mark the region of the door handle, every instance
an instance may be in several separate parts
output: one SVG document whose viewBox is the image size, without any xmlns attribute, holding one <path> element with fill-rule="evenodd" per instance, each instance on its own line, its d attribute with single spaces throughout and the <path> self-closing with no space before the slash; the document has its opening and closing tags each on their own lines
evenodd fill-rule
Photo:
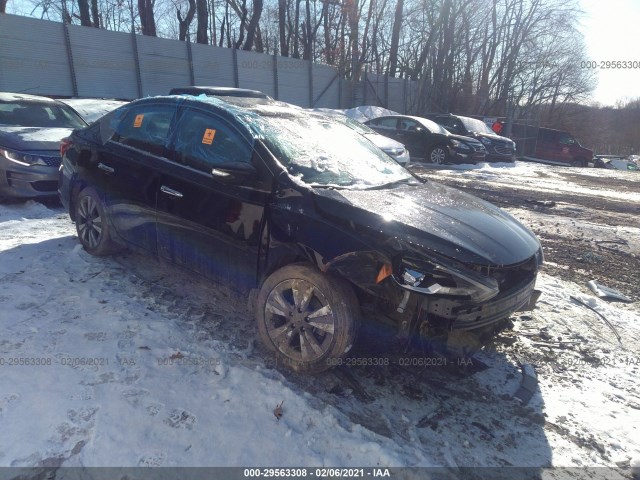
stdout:
<svg viewBox="0 0 640 480">
<path fill-rule="evenodd" d="M 98 168 L 110 174 L 115 172 L 114 168 L 111 167 L 102 163 L 98 163 Z"/>
<path fill-rule="evenodd" d="M 161 191 L 166 194 L 176 197 L 181 198 L 183 197 L 183 194 L 180 192 L 170 188 L 163 185 L 161 187 Z"/>
</svg>

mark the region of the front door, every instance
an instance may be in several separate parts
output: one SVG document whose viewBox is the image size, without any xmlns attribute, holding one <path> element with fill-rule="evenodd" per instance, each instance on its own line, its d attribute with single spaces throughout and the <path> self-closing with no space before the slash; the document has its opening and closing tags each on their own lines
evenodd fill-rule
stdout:
<svg viewBox="0 0 640 480">
<path fill-rule="evenodd" d="M 256 277 L 260 239 L 265 207 L 270 193 L 270 179 L 260 178 L 264 170 L 253 148 L 253 140 L 247 132 L 212 113 L 196 108 L 185 108 L 177 121 L 170 160 L 161 165 L 157 207 L 158 248 L 161 256 L 207 276 L 237 284 L 253 285 Z"/>
</svg>

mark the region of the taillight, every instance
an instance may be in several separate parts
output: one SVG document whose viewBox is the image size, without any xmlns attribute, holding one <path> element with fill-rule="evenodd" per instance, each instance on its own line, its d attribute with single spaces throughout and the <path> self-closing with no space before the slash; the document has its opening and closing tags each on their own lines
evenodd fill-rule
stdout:
<svg viewBox="0 0 640 480">
<path fill-rule="evenodd" d="M 70 138 L 65 138 L 61 140 L 60 149 L 60 153 L 61 157 L 63 157 L 67 150 L 72 146 L 72 142 Z"/>
</svg>

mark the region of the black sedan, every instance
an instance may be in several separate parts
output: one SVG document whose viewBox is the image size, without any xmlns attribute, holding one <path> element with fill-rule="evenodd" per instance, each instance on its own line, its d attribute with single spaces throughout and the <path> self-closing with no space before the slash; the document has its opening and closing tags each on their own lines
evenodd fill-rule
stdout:
<svg viewBox="0 0 640 480">
<path fill-rule="evenodd" d="M 477 198 L 451 188 L 417 178 L 358 133 L 343 124 L 278 102 L 184 96 L 145 98 L 115 110 L 86 129 L 76 130 L 64 144 L 59 196 L 75 224 L 80 242 L 90 254 L 105 255 L 124 245 L 169 260 L 208 277 L 235 284 L 255 299 L 257 330 L 262 341 L 282 362 L 299 371 L 317 372 L 338 364 L 353 346 L 360 322 L 376 319 L 397 326 L 397 337 L 410 344 L 419 337 L 423 345 L 448 346 L 447 339 L 480 339 L 492 334 L 499 322 L 532 302 L 537 272 L 542 261 L 541 245 L 533 233 L 505 212 Z"/>
<path fill-rule="evenodd" d="M 440 125 L 430 120 L 413 116 L 393 115 L 391 116 L 384 116 L 369 120 L 364 123 L 379 133 L 404 144 L 411 153 L 411 160 L 429 162 L 434 164 L 457 163 L 463 164 L 468 163 L 474 164 L 485 160 L 486 151 L 481 142 L 472 138 L 458 135 L 453 135 Z"/>
<path fill-rule="evenodd" d="M 61 102 L 44 97 L 31 95 L 8 93 L 0 93 L 0 197 L 38 197 L 55 196 L 57 192 L 58 169 L 60 165 L 60 141 L 71 133 L 72 129 L 87 125 L 74 110 Z"/>
</svg>

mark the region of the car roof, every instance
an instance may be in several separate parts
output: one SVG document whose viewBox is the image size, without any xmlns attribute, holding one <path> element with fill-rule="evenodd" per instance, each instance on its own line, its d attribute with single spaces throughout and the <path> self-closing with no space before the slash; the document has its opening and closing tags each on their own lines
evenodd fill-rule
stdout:
<svg viewBox="0 0 640 480">
<path fill-rule="evenodd" d="M 41 96 L 28 94 L 7 92 L 0 92 L 0 101 L 6 102 L 17 101 L 24 101 L 43 102 L 56 104 L 60 102 L 57 101 L 48 97 Z"/>
<path fill-rule="evenodd" d="M 442 127 L 431 119 L 416 116 L 404 115 L 383 115 L 385 116 L 378 117 L 371 119 L 367 120 L 367 122 L 381 118 L 389 118 L 406 119 L 410 119 L 418 122 L 426 126 L 431 126 L 428 124 L 432 123 L 439 127 Z M 426 121 L 427 123 L 423 123 Z"/>
<path fill-rule="evenodd" d="M 270 96 L 258 90 L 226 87 L 210 86 L 189 86 L 185 87 L 176 87 L 171 89 L 169 93 L 171 95 L 207 95 L 229 97 L 262 98 L 263 99 L 272 99 Z"/>
<path fill-rule="evenodd" d="M 309 115 L 300 107 L 280 101 L 257 98 L 250 98 L 234 97 L 222 98 L 215 96 L 209 96 L 201 95 L 197 96 L 185 95 L 167 95 L 163 96 L 148 97 L 134 101 L 128 104 L 132 107 L 149 103 L 159 102 L 164 103 L 173 103 L 177 106 L 206 107 L 216 113 L 228 118 L 233 117 L 248 125 L 251 116 L 270 117 L 304 117 Z"/>
</svg>

